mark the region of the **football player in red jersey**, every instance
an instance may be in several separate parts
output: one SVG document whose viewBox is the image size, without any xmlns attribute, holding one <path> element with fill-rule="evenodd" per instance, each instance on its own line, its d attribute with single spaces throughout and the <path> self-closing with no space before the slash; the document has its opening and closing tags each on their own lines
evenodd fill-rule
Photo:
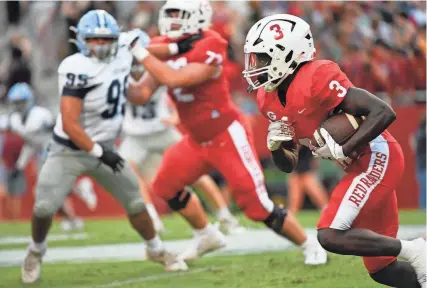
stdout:
<svg viewBox="0 0 427 288">
<path fill-rule="evenodd" d="M 169 58 L 166 64 L 154 57 L 137 40 L 131 50 L 135 57 L 148 71 L 141 82 L 140 89 L 136 94 L 138 99 L 150 97 L 160 84 L 167 85 L 177 108 L 182 125 L 188 133 L 182 140 L 168 149 L 165 154 L 159 171 L 153 183 L 153 192 L 165 199 L 173 210 L 177 211 L 192 225 L 196 235 L 197 245 L 185 255 L 184 259 L 196 258 L 207 252 L 215 250 L 225 245 L 224 237 L 210 225 L 197 196 L 185 188 L 212 168 L 217 169 L 226 179 L 239 206 L 249 218 L 255 221 L 262 221 L 271 229 L 302 247 L 304 251 L 306 264 L 316 265 L 326 263 L 327 255 L 315 238 L 308 240 L 303 228 L 292 215 L 288 215 L 285 209 L 275 206 L 269 198 L 265 187 L 264 176 L 243 116 L 232 102 L 227 80 L 222 70 L 221 62 L 226 56 L 227 42 L 215 32 L 208 29 L 212 12 L 209 2 L 204 0 L 168 0 L 161 10 L 159 20 L 160 31 L 163 36 L 152 40 L 153 45 L 166 44 L 178 53 L 175 43 L 184 37 L 201 34 L 201 39 L 193 43 L 192 51 Z M 128 97 L 134 97 L 131 92 Z"/>
<path fill-rule="evenodd" d="M 344 167 L 347 173 L 334 190 L 327 208 L 323 211 L 318 224 L 318 240 L 327 251 L 339 254 L 362 256 L 365 266 L 374 280 L 380 283 L 394 287 L 426 287 L 425 256 L 425 240 L 421 238 L 411 241 L 397 240 L 396 236 L 398 228 L 398 212 L 395 188 L 401 177 L 404 161 L 401 147 L 386 129 L 396 118 L 394 111 L 385 103 L 367 91 L 353 86 L 347 77 L 334 62 L 325 60 L 314 61 L 315 49 L 309 24 L 297 17 L 285 14 L 278 14 L 261 19 L 248 32 L 244 49 L 246 60 L 244 75 L 252 90 L 258 89 L 257 100 L 261 112 L 271 121 L 267 142 L 277 166 L 283 171 L 289 173 L 295 168 L 297 145 L 305 145 L 312 148 L 310 141 L 314 132 L 327 117 L 336 113 L 347 113 L 353 115 L 366 117 L 355 134 L 342 146 L 336 143 L 325 129 L 319 130 L 327 144 L 313 152 L 323 158 L 336 160 Z M 396 261 L 398 256 L 409 262 Z"/>
</svg>

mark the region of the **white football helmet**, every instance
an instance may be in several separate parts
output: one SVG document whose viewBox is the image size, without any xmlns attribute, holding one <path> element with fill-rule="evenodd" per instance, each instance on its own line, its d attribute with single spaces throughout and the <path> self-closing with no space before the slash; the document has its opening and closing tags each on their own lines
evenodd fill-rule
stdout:
<svg viewBox="0 0 427 288">
<path fill-rule="evenodd" d="M 314 44 L 309 24 L 299 17 L 287 14 L 277 14 L 263 18 L 253 25 L 247 35 L 244 47 L 245 59 L 245 68 L 243 74 L 250 86 L 251 91 L 265 86 L 266 92 L 271 92 L 278 87 L 283 80 L 295 71 L 300 63 L 312 60 L 315 56 L 315 51 Z"/>
<path fill-rule="evenodd" d="M 199 30 L 204 30 L 208 29 L 211 23 L 212 15 L 212 8 L 208 0 L 169 0 L 161 7 L 159 15 L 159 29 L 161 35 L 165 35 L 172 39 L 176 39 L 179 38 L 185 34 L 195 34 L 199 32 Z M 174 29 L 173 25 L 181 26 L 179 29 Z M 171 15 L 170 12 L 178 12 L 178 15 Z"/>
</svg>

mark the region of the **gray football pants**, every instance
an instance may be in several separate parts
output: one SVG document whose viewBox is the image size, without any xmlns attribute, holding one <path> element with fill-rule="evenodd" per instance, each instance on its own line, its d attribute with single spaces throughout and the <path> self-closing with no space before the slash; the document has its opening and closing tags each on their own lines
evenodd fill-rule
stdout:
<svg viewBox="0 0 427 288">
<path fill-rule="evenodd" d="M 118 200 L 129 215 L 137 214 L 145 209 L 144 202 L 139 190 L 139 186 L 137 177 L 132 170 L 126 163 L 122 172 L 114 173 L 110 167 L 100 162 L 100 160 L 83 151 L 76 151 L 52 141 L 49 145 L 49 152 L 39 174 L 36 190 L 34 209 L 34 215 L 41 218 L 49 217 L 55 214 L 58 209 L 63 205 L 64 200 L 72 188 L 77 177 L 83 174 L 93 177 L 103 188 L 114 196 Z"/>
</svg>

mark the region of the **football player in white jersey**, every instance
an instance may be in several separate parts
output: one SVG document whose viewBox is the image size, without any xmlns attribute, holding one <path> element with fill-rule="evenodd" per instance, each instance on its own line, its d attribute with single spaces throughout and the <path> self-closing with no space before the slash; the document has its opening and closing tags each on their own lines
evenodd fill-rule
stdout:
<svg viewBox="0 0 427 288">
<path fill-rule="evenodd" d="M 167 94 L 167 87 L 162 85 L 154 94 L 148 103 L 142 106 L 127 103 L 123 124 L 123 131 L 125 136 L 119 148 L 119 153 L 123 158 L 129 162 L 131 166 L 140 178 L 140 188 L 146 202 L 147 209 L 152 218 L 157 232 L 161 232 L 164 228 L 163 224 L 153 205 L 149 192 L 152 181 L 160 165 L 163 155 L 167 148 L 181 140 L 182 135 L 175 127 L 179 122 L 179 118 L 175 109 L 174 105 Z M 210 176 L 204 175 L 192 185 L 197 188 L 203 193 L 215 210 L 221 230 L 225 233 L 230 234 L 235 234 L 243 231 L 244 229 L 230 212 L 217 185 Z M 136 85 L 141 79 L 145 69 L 135 61 L 130 75 L 129 82 Z"/>
<path fill-rule="evenodd" d="M 46 251 L 46 237 L 54 214 L 62 204 L 75 179 L 82 174 L 91 176 L 118 200 L 126 211 L 131 225 L 145 241 L 148 258 L 164 265 L 167 271 L 188 270 L 187 264 L 174 255 L 166 251 L 163 243 L 156 233 L 139 190 L 138 180 L 135 174 L 114 149 L 114 143 L 120 133 L 123 117 L 122 113 L 126 99 L 127 83 L 133 57 L 129 50 L 126 33 L 121 33 L 116 20 L 104 10 L 91 10 L 80 19 L 76 31 L 79 52 L 64 59 L 58 69 L 59 79 L 59 91 L 61 96 L 60 113 L 54 128 L 53 139 L 49 145 L 49 152 L 38 178 L 32 222 L 32 239 L 22 269 L 22 282 L 27 283 L 34 283 L 40 276 L 42 258 Z M 142 37 L 137 41 L 143 41 Z"/>
<path fill-rule="evenodd" d="M 9 89 L 7 97 L 8 103 L 11 107 L 11 112 L 0 116 L 0 130 L 8 130 L 18 135 L 23 139 L 25 143 L 18 158 L 15 169 L 8 176 L 8 190 L 12 189 L 11 193 L 17 193 L 21 192 L 12 190 L 25 190 L 25 181 L 24 170 L 27 165 L 34 156 L 38 156 L 38 163 L 42 162 L 45 149 L 45 144 L 51 136 L 52 130 L 54 126 L 54 118 L 50 111 L 46 108 L 34 105 L 34 97 L 31 87 L 25 83 L 16 83 Z M 71 201 L 66 201 L 62 207 L 57 212 L 65 218 L 61 223 L 61 228 L 65 231 L 84 228 L 84 221 L 76 216 Z M 84 181 L 79 181 L 73 190 L 87 205 L 89 200 L 93 201 L 96 196 L 89 194 L 91 193 Z"/>
</svg>

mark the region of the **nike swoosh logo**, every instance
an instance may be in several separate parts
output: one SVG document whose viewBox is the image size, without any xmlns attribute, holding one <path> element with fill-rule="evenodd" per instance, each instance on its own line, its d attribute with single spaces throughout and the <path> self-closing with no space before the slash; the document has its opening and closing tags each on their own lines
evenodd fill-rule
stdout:
<svg viewBox="0 0 427 288">
<path fill-rule="evenodd" d="M 302 114 L 306 109 L 306 108 L 300 111 L 298 111 L 298 114 Z"/>
</svg>

